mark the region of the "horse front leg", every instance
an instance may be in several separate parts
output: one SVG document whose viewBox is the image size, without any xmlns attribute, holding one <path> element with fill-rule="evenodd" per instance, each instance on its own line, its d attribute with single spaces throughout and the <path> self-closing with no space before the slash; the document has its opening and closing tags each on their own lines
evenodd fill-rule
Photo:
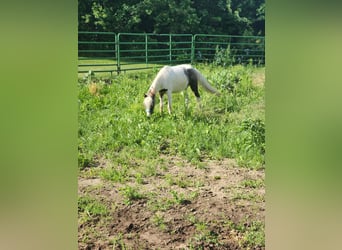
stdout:
<svg viewBox="0 0 342 250">
<path fill-rule="evenodd" d="M 171 106 L 172 104 L 172 93 L 171 92 L 167 92 L 168 98 L 168 111 L 171 116 L 172 110 Z"/>
<path fill-rule="evenodd" d="M 164 112 L 163 111 L 163 95 L 161 95 L 159 96 L 160 104 L 160 113 Z"/>
</svg>

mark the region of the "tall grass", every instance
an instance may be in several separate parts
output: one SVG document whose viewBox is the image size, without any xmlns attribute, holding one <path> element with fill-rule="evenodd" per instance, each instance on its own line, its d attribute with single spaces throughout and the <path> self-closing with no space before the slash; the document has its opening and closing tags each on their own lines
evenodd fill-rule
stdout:
<svg viewBox="0 0 342 250">
<path fill-rule="evenodd" d="M 265 143 L 264 106 L 264 86 L 254 85 L 251 76 L 257 69 L 251 66 L 243 66 L 223 67 L 211 65 L 197 65 L 198 69 L 206 76 L 210 83 L 223 94 L 219 97 L 201 91 L 203 109 L 199 110 L 196 105 L 195 98 L 189 88 L 190 103 L 188 113 L 184 109 L 184 97 L 180 94 L 173 95 L 173 115 L 160 114 L 158 106 L 151 118 L 147 119 L 142 106 L 143 95 L 147 90 L 158 70 L 152 70 L 144 72 L 122 74 L 114 78 L 111 84 L 100 79 L 95 78 L 93 83 L 89 84 L 80 78 L 78 83 L 79 93 L 79 144 L 79 169 L 98 165 L 100 159 L 105 159 L 111 163 L 129 166 L 138 160 L 149 162 L 153 159 L 157 159 L 161 155 L 176 155 L 198 164 L 205 159 L 211 159 L 234 158 L 242 166 L 253 168 L 262 168 L 264 164 Z"/>
</svg>

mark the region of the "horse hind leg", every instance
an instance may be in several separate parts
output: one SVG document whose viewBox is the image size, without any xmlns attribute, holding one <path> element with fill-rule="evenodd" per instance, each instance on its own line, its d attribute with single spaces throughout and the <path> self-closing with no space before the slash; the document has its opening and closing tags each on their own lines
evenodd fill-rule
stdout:
<svg viewBox="0 0 342 250">
<path fill-rule="evenodd" d="M 188 93 L 186 88 L 183 92 L 184 96 L 185 110 L 186 111 L 188 111 L 189 102 L 189 98 Z"/>
<path fill-rule="evenodd" d="M 201 111 L 202 109 L 202 105 L 201 98 L 200 97 L 196 97 L 197 102 L 198 106 L 200 109 Z"/>
<path fill-rule="evenodd" d="M 190 77 L 189 84 L 191 89 L 196 97 L 196 100 L 198 105 L 201 110 L 202 108 L 202 107 L 200 95 L 198 89 L 198 85 L 197 78 L 195 77 Z"/>
</svg>

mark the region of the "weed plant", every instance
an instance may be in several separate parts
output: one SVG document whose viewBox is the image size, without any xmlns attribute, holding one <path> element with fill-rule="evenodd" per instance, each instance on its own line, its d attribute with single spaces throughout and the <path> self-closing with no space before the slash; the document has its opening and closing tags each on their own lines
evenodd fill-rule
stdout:
<svg viewBox="0 0 342 250">
<path fill-rule="evenodd" d="M 88 196 L 82 196 L 78 198 L 78 213 L 80 214 L 81 222 L 81 223 L 98 219 L 103 216 L 104 217 L 108 214 L 108 210 L 106 206 L 95 199 Z"/>
</svg>

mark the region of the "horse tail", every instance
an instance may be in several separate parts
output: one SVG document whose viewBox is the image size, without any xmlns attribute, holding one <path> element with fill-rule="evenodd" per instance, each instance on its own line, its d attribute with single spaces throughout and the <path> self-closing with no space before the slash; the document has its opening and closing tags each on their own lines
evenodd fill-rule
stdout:
<svg viewBox="0 0 342 250">
<path fill-rule="evenodd" d="M 205 90 L 211 93 L 215 94 L 219 96 L 220 94 L 218 90 L 211 86 L 205 77 L 196 69 L 194 69 L 196 73 L 198 80 L 198 81 Z"/>
</svg>

